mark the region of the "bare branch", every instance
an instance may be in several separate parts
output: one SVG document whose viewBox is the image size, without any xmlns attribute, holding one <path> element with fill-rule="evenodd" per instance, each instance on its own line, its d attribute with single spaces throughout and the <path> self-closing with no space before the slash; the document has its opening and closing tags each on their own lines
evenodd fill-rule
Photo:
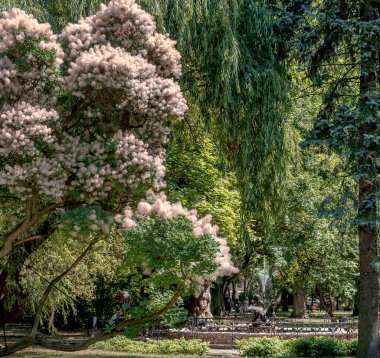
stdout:
<svg viewBox="0 0 380 358">
<path fill-rule="evenodd" d="M 20 245 L 30 241 L 34 241 L 39 239 L 43 237 L 40 235 L 34 235 L 36 236 L 32 236 L 28 238 L 18 241 L 13 244 L 13 246 Z"/>
</svg>

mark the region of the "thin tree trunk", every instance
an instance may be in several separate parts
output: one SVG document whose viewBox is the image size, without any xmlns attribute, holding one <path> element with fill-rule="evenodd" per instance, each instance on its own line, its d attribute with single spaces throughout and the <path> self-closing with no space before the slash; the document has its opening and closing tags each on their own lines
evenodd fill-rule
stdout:
<svg viewBox="0 0 380 358">
<path fill-rule="evenodd" d="M 211 290 L 212 301 L 211 304 L 212 309 L 212 313 L 217 316 L 221 315 L 222 311 L 224 311 L 224 307 L 223 284 L 214 284 L 214 286 Z"/>
<path fill-rule="evenodd" d="M 359 314 L 359 336 L 357 357 L 364 358 L 376 358 L 380 357 L 379 344 L 378 304 L 379 296 L 377 238 L 376 218 L 377 214 L 376 208 L 377 184 L 376 164 L 373 159 L 379 155 L 371 149 L 364 145 L 367 136 L 377 134 L 377 124 L 375 120 L 367 117 L 373 115 L 369 109 L 371 99 L 368 95 L 377 89 L 379 82 L 377 78 L 378 50 L 378 41 L 368 31 L 364 36 L 361 58 L 360 99 L 359 107 L 361 124 L 359 128 L 360 134 L 360 141 L 364 153 L 358 159 L 358 165 L 361 176 L 358 185 L 358 194 L 359 198 L 358 209 L 358 225 L 360 268 L 360 291 Z M 366 0 L 361 2 L 360 9 L 360 19 L 363 23 L 377 19 L 379 15 L 380 0 Z"/>
<path fill-rule="evenodd" d="M 332 310 L 333 304 L 332 299 L 330 294 L 329 297 L 330 303 L 327 303 L 324 296 L 321 287 L 320 289 L 320 285 L 317 284 L 316 286 L 316 290 L 318 294 L 320 302 L 320 305 L 323 309 L 328 315 L 330 317 L 331 321 L 335 321 L 335 317 L 333 313 L 333 308 Z"/>
</svg>

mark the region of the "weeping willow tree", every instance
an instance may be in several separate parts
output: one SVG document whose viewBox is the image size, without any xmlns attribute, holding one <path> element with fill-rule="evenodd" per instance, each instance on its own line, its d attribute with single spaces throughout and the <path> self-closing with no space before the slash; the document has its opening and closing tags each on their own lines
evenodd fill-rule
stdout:
<svg viewBox="0 0 380 358">
<path fill-rule="evenodd" d="M 55 32 L 59 32 L 68 22 L 76 22 L 79 18 L 93 14 L 99 9 L 100 4 L 109 1 L 93 0 L 64 0 L 60 1 L 52 0 L 0 0 L 0 11 L 6 11 L 11 9 L 14 7 L 18 7 L 29 13 L 31 13 L 41 22 L 49 22 Z"/>
<path fill-rule="evenodd" d="M 183 85 L 192 101 L 197 102 L 202 110 L 204 119 L 219 145 L 225 161 L 236 173 L 238 178 L 243 200 L 242 209 L 242 218 L 244 223 L 243 242 L 249 246 L 250 232 L 255 231 L 264 236 L 270 235 L 273 222 L 281 212 L 281 186 L 285 173 L 286 156 L 284 116 L 288 101 L 285 56 L 281 55 L 278 22 L 270 3 L 264 0 L 188 0 L 184 1 L 168 0 L 141 0 L 140 4 L 156 17 L 161 27 L 177 40 L 179 49 L 183 57 L 184 68 Z"/>
</svg>

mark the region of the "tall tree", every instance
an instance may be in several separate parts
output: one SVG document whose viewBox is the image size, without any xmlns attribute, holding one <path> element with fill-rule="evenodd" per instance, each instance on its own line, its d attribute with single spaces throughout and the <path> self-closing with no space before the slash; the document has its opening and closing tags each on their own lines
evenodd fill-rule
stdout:
<svg viewBox="0 0 380 358">
<path fill-rule="evenodd" d="M 377 232 L 378 218 L 377 214 L 379 138 L 379 42 L 380 38 L 379 23 L 380 2 L 375 0 L 361 1 L 326 1 L 305 3 L 306 10 L 302 29 L 297 40 L 297 48 L 302 51 L 298 54 L 313 80 L 312 89 L 325 96 L 315 127 L 312 143 L 327 145 L 348 161 L 344 172 L 351 174 L 357 184 L 356 203 L 357 215 L 352 219 L 356 222 L 359 239 L 360 267 L 360 304 L 358 357 L 376 357 L 380 356 L 378 333 L 378 301 L 379 297 Z"/>
</svg>

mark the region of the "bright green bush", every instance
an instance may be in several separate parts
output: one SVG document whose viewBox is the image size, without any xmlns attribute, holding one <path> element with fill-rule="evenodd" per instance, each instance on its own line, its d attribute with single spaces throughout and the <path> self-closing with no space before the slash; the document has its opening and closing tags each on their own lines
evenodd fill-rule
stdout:
<svg viewBox="0 0 380 358">
<path fill-rule="evenodd" d="M 348 341 L 342 340 L 338 340 L 333 338 L 327 337 L 305 337 L 303 338 L 295 339 L 288 341 L 288 346 L 291 353 L 297 356 L 322 357 L 340 357 L 344 356 L 355 355 L 357 346 L 357 341 L 355 340 Z"/>
<path fill-rule="evenodd" d="M 131 340 L 124 336 L 118 335 L 106 341 L 96 343 L 92 347 L 93 349 L 97 349 L 114 351 L 136 353 L 149 353 L 158 354 L 162 353 L 169 354 L 177 354 L 202 355 L 209 350 L 209 343 L 198 340 L 186 340 L 182 338 L 177 340 L 142 341 Z"/>
<path fill-rule="evenodd" d="M 354 340 L 346 340 L 340 341 L 342 352 L 342 356 L 356 356 L 357 351 L 357 347 L 358 343 L 357 339 L 352 339 Z"/>
<path fill-rule="evenodd" d="M 276 337 L 272 338 L 264 337 L 262 338 L 251 338 L 243 340 L 237 341 L 238 346 L 241 354 L 245 356 L 262 357 L 273 357 L 285 355 L 289 353 L 285 341 Z"/>
<path fill-rule="evenodd" d="M 357 340 L 339 340 L 328 337 L 310 337 L 298 338 L 287 340 L 282 340 L 279 338 L 272 338 L 264 337 L 262 338 L 251 338 L 238 341 L 237 344 L 242 355 L 254 357 L 271 357 L 286 356 L 321 357 L 332 357 L 355 356 L 357 348 Z"/>
</svg>

